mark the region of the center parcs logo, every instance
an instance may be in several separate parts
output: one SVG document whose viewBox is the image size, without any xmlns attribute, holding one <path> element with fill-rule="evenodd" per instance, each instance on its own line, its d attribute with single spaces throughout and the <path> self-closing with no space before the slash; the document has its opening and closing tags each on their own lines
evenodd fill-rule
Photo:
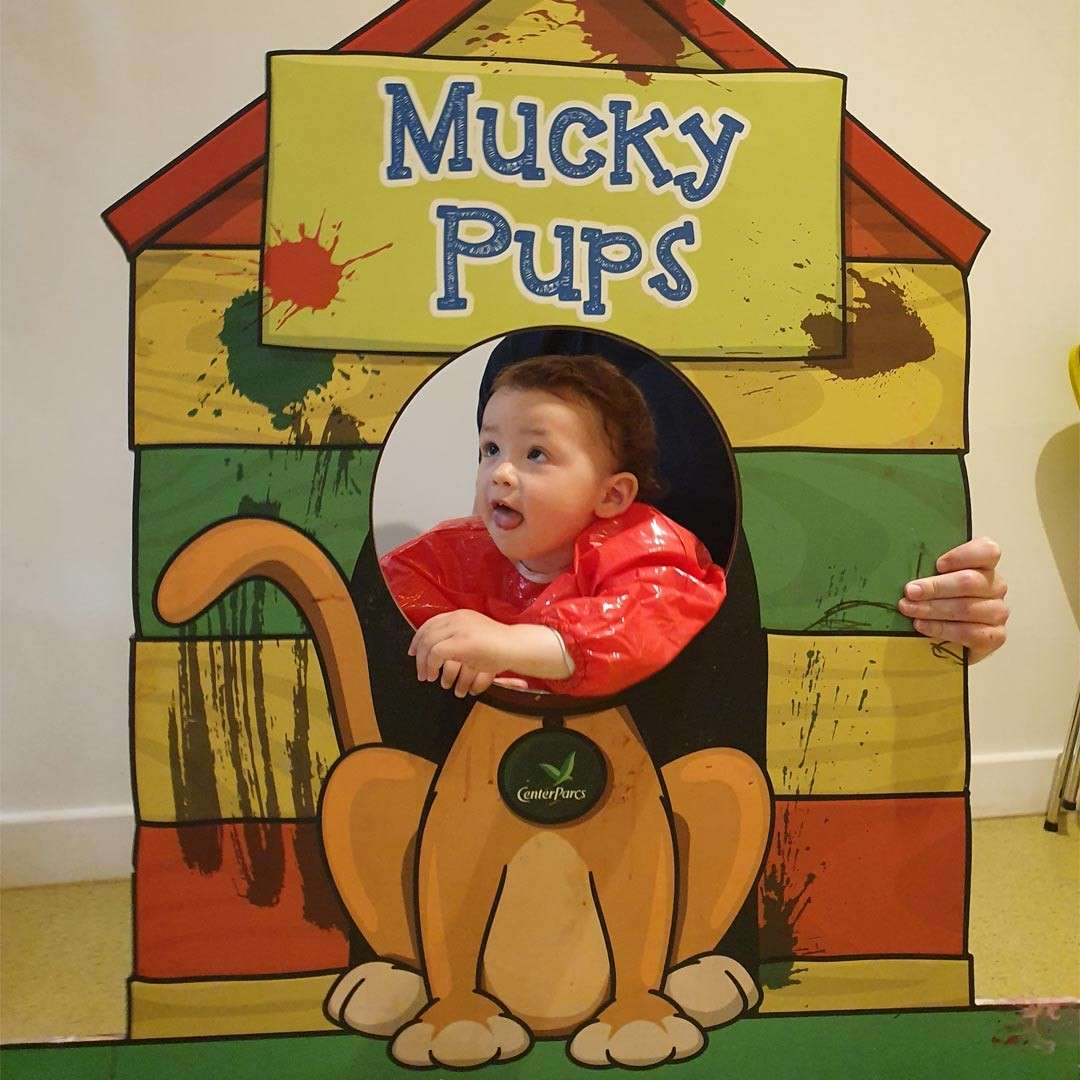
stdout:
<svg viewBox="0 0 1080 1080">
<path fill-rule="evenodd" d="M 500 793 L 509 807 L 521 818 L 538 824 L 561 824 L 579 819 L 592 809 L 603 794 L 607 784 L 607 767 L 600 749 L 584 735 L 561 728 L 544 728 L 527 734 L 514 742 L 506 752 L 499 766 L 498 779 Z"/>
</svg>

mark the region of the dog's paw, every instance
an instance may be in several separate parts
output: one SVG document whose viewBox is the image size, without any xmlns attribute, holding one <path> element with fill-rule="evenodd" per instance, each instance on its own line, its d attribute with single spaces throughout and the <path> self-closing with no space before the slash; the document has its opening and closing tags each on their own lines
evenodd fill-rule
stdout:
<svg viewBox="0 0 1080 1080">
<path fill-rule="evenodd" d="M 332 1022 L 366 1034 L 387 1037 L 392 1035 L 419 1013 L 428 1000 L 423 978 L 416 972 L 381 960 L 359 965 L 342 975 L 334 985 L 325 1002 L 325 1012 Z"/>
<path fill-rule="evenodd" d="M 664 983 L 663 994 L 677 1003 L 682 1011 L 707 1030 L 730 1022 L 760 1002 L 761 992 L 746 969 L 733 959 L 714 953 L 708 953 L 691 958 L 670 971 Z"/>
<path fill-rule="evenodd" d="M 696 1023 L 679 1014 L 672 1004 L 659 995 L 649 995 L 640 1002 L 615 1002 L 578 1030 L 567 1047 L 571 1058 L 581 1064 L 592 1066 L 618 1065 L 638 1068 L 689 1058 L 700 1052 L 706 1041 L 705 1035 Z"/>
<path fill-rule="evenodd" d="M 412 1023 L 399 1032 L 391 1045 L 391 1056 L 401 1064 L 417 1067 L 437 1065 L 454 1068 L 474 1067 L 513 1059 L 522 1055 L 530 1048 L 532 1041 L 529 1031 L 515 1019 L 501 1011 L 501 1006 L 492 999 L 480 994 L 472 994 L 459 998 L 449 998 L 435 1003 Z"/>
</svg>

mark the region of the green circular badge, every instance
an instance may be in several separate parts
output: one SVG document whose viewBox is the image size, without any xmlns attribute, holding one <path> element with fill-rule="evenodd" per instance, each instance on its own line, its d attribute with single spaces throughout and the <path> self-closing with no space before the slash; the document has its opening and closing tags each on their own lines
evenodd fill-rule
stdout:
<svg viewBox="0 0 1080 1080">
<path fill-rule="evenodd" d="M 509 747 L 499 764 L 498 779 L 500 792 L 507 805 L 519 816 L 528 821 L 543 824 L 560 824 L 578 819 L 594 807 L 606 788 L 607 770 L 602 753 L 593 742 L 578 733 L 561 728 L 541 728 L 520 738 Z"/>
</svg>

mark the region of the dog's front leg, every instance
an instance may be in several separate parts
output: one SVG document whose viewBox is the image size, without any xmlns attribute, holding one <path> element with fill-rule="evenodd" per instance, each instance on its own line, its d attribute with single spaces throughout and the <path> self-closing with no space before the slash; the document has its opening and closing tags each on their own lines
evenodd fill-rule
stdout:
<svg viewBox="0 0 1080 1080">
<path fill-rule="evenodd" d="M 432 1004 L 396 1036 L 391 1049 L 392 1057 L 406 1065 L 468 1067 L 518 1057 L 531 1047 L 532 1034 L 507 1012 L 501 1002 L 479 990 L 481 957 L 485 936 L 497 901 L 508 857 L 523 843 L 528 828 L 507 810 L 492 779 L 504 748 L 534 722 L 502 713 L 479 703 L 470 715 L 436 780 L 421 828 L 417 897 L 422 959 Z"/>
<path fill-rule="evenodd" d="M 608 793 L 595 816 L 573 827 L 573 843 L 589 867 L 594 896 L 608 943 L 612 973 L 612 1001 L 574 1035 L 569 1047 L 570 1056 L 583 1064 L 641 1067 L 692 1056 L 704 1046 L 705 1038 L 698 1025 L 682 1014 L 676 1003 L 661 994 L 673 928 L 675 905 L 675 857 L 672 827 L 662 783 L 630 719 L 621 710 L 567 721 L 595 739 L 613 766 Z"/>
</svg>

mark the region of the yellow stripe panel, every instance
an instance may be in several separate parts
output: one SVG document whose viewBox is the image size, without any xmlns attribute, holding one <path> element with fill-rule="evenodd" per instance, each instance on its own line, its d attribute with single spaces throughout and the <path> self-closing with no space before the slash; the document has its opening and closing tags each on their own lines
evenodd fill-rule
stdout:
<svg viewBox="0 0 1080 1080">
<path fill-rule="evenodd" d="M 293 372 L 306 351 L 257 349 L 253 337 L 239 350 L 223 327 L 227 312 L 230 327 L 247 326 L 254 336 L 257 304 L 241 299 L 257 287 L 258 250 L 151 250 L 139 255 L 136 268 L 135 443 L 189 443 L 277 445 L 304 443 L 339 445 L 380 444 L 397 412 L 411 394 L 446 359 L 326 353 L 323 372 L 316 358 L 307 384 Z M 685 361 L 676 364 L 714 407 L 735 447 L 789 446 L 879 449 L 955 449 L 963 446 L 963 407 L 966 310 L 962 277 L 954 267 L 936 264 L 859 263 L 848 266 L 849 356 L 843 361 L 723 362 Z M 253 364 L 259 365 L 261 383 L 250 383 Z"/>
<path fill-rule="evenodd" d="M 134 736 L 137 790 L 141 820 L 157 822 L 228 817 L 314 817 L 323 780 L 340 753 L 330 715 L 323 676 L 314 647 L 308 640 L 307 641 L 141 642 L 135 644 Z"/>
<path fill-rule="evenodd" d="M 331 974 L 311 976 L 150 983 L 132 979 L 130 983 L 132 1040 L 204 1036 L 220 1036 L 337 1030 L 323 1016 L 322 1004 L 337 975 Z M 820 1012 L 962 1006 L 969 1005 L 969 960 L 900 958 L 833 961 L 800 960 L 783 973 L 779 964 L 764 965 L 760 971 L 765 988 L 760 1013 Z M 771 989 L 767 983 L 780 977 L 790 980 L 784 985 Z"/>
<path fill-rule="evenodd" d="M 778 976 L 783 965 L 773 964 L 763 965 L 760 974 L 764 987 L 761 1014 L 793 1012 L 845 1012 L 857 1010 L 971 1006 L 969 975 L 970 959 L 889 958 L 834 961 L 797 960 L 786 975 L 788 982 L 776 989 L 767 984 Z"/>
<path fill-rule="evenodd" d="M 133 979 L 129 981 L 131 1038 L 135 1040 L 182 1037 L 329 1031 L 337 1030 L 323 1015 L 322 1004 L 338 974 L 312 976 L 212 981 L 187 981 L 172 983 L 151 983 Z"/>
<path fill-rule="evenodd" d="M 962 665 L 951 655 L 935 651 L 933 643 L 923 638 L 770 635 L 766 762 L 777 795 L 951 792 L 964 790 L 966 753 Z"/>
<path fill-rule="evenodd" d="M 955 449 L 964 447 L 964 400 L 967 309 L 962 275 L 957 268 L 942 264 L 857 263 L 847 265 L 847 354 L 844 359 L 813 364 L 801 361 L 708 363 L 697 361 L 677 364 L 712 405 L 735 447 L 785 446 L 878 449 Z"/>
<path fill-rule="evenodd" d="M 533 0 L 492 0 L 426 50 L 429 55 L 516 58 L 588 63 L 592 62 L 690 68 L 701 70 L 722 70 L 719 64 L 677 31 L 672 23 L 644 4 L 626 6 L 626 12 L 604 16 L 603 11 L 590 11 L 572 0 L 548 0 L 542 5 Z"/>
<path fill-rule="evenodd" d="M 134 740 L 140 819 L 153 822 L 241 817 L 313 817 L 322 783 L 339 753 L 318 658 L 308 640 L 136 643 Z M 917 638 L 770 635 L 767 762 L 777 796 L 963 791 L 965 758 L 962 668 L 948 655 L 936 655 L 932 643 Z"/>
<path fill-rule="evenodd" d="M 258 286 L 259 249 L 149 251 L 137 256 L 135 292 L 135 443 L 189 443 L 279 445 L 302 443 L 337 445 L 380 444 L 403 402 L 444 360 L 381 355 L 370 359 L 356 353 L 313 354 L 305 350 L 259 348 L 256 343 L 259 304 L 253 292 Z M 311 372 L 306 381 L 299 365 L 310 364 Z M 234 335 L 244 347 L 228 346 Z"/>
</svg>

